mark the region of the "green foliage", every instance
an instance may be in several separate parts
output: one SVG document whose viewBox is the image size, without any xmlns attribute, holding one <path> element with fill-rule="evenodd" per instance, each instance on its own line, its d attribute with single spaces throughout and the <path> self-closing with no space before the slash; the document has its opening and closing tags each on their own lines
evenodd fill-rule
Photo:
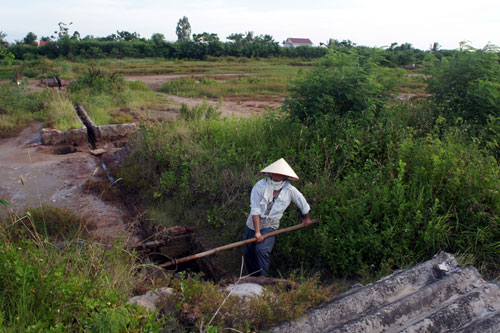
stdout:
<svg viewBox="0 0 500 333">
<path fill-rule="evenodd" d="M 258 169 L 281 157 L 289 161 L 303 181 L 296 184 L 312 205 L 312 215 L 321 219 L 321 224 L 296 233 L 281 235 L 272 255 L 281 259 L 271 265 L 273 271 L 285 272 L 298 266 L 329 270 L 337 275 L 361 276 L 372 278 L 426 259 L 441 250 L 473 256 L 483 272 L 495 276 L 500 270 L 498 244 L 499 189 L 497 161 L 477 144 L 469 142 L 467 128 L 449 127 L 440 119 L 436 121 L 436 111 L 426 103 L 417 106 L 407 105 L 381 109 L 375 117 L 363 112 L 358 119 L 339 118 L 307 127 L 277 114 L 269 114 L 263 119 L 233 119 L 143 126 L 132 146 L 130 159 L 120 174 L 130 191 L 137 192 L 157 210 L 167 209 L 171 219 L 194 225 L 204 231 L 202 236 L 209 244 L 218 245 L 239 240 L 243 232 L 251 186 L 259 179 Z M 297 224 L 298 215 L 291 209 L 283 216 L 282 227 Z M 235 265 L 233 252 L 221 255 L 228 265 Z"/>
<path fill-rule="evenodd" d="M 203 104 L 197 105 L 190 109 L 186 104 L 182 103 L 180 110 L 179 109 L 180 118 L 186 121 L 195 120 L 193 121 L 204 119 L 218 119 L 220 115 L 219 108 L 220 110 L 220 103 L 215 107 L 210 104 L 206 102 L 201 103 Z"/>
<path fill-rule="evenodd" d="M 120 123 L 124 121 L 130 121 L 134 118 L 134 114 L 139 111 L 149 107 L 153 108 L 158 107 L 165 102 L 165 97 L 154 92 L 142 82 L 127 82 L 118 73 L 108 73 L 101 69 L 96 67 L 90 67 L 87 73 L 75 81 L 68 85 L 69 97 L 73 104 L 81 104 L 89 114 L 92 120 L 98 125 L 104 125 L 114 123 Z"/>
<path fill-rule="evenodd" d="M 89 89 L 91 93 L 104 92 L 109 94 L 112 93 L 116 93 L 125 89 L 125 83 L 124 79 L 115 73 L 108 74 L 98 68 L 92 67 L 88 68 L 88 73 L 83 76 L 76 81 L 71 83 L 68 87 L 69 92 L 75 92 L 79 90 L 85 89 Z"/>
<path fill-rule="evenodd" d="M 290 96 L 285 102 L 284 108 L 290 113 L 291 117 L 307 124 L 312 124 L 325 117 L 341 117 L 350 114 L 357 118 L 360 113 L 376 114 L 382 105 L 383 100 L 381 96 L 384 87 L 377 82 L 377 64 L 369 57 L 362 57 L 354 52 L 345 53 L 331 50 L 319 67 L 307 73 L 303 78 L 296 80 L 290 90 Z"/>
<path fill-rule="evenodd" d="M 155 313 L 147 313 L 145 309 L 125 303 L 141 275 L 134 266 L 135 258 L 119 244 L 106 248 L 90 240 L 81 241 L 83 234 L 70 232 L 69 228 L 81 230 L 84 224 L 70 213 L 53 208 L 44 207 L 39 210 L 33 210 L 22 216 L 13 216 L 9 219 L 0 221 L 0 283 L 3 287 L 0 291 L 0 327 L 6 331 L 80 331 L 113 332 L 150 330 L 158 332 L 163 320 L 157 320 Z M 57 239 L 62 232 L 66 238 L 65 246 L 54 246 L 52 235 Z M 83 225 L 76 227 L 76 219 Z"/>
<path fill-rule="evenodd" d="M 52 241 L 57 241 L 69 239 L 73 239 L 78 236 L 87 236 L 83 219 L 68 211 L 50 206 L 43 206 L 40 208 L 27 209 L 23 217 L 13 217 L 17 222 L 7 226 L 3 231 L 13 241 L 17 241 L 31 237 L 33 240 L 48 239 Z"/>
<path fill-rule="evenodd" d="M 178 311 L 177 316 L 182 319 L 184 314 L 188 313 L 195 317 L 195 322 L 183 322 L 187 327 L 191 326 L 211 332 L 217 332 L 218 327 L 228 327 L 243 331 L 260 331 L 283 321 L 297 319 L 309 309 L 327 300 L 338 293 L 340 288 L 335 284 L 327 286 L 320 286 L 318 276 L 301 280 L 297 283 L 296 287 L 286 291 L 285 285 L 267 286 L 262 296 L 252 297 L 249 301 L 242 300 L 239 296 L 229 295 L 227 291 L 211 282 L 202 280 L 199 275 L 185 277 L 183 274 L 179 280 L 172 280 L 171 284 L 176 294 L 171 301 L 174 308 Z M 288 279 L 294 281 L 294 275 Z"/>
<path fill-rule="evenodd" d="M 26 36 L 25 36 L 23 40 L 23 44 L 29 45 L 33 45 L 37 46 L 37 41 L 38 37 L 32 32 L 28 32 Z"/>
<path fill-rule="evenodd" d="M 6 63 L 7 66 L 10 66 L 12 63 L 15 57 L 14 54 L 2 46 L 0 44 L 0 59 L 1 61 Z"/>
<path fill-rule="evenodd" d="M 0 205 L 1 205 L 5 207 L 10 208 L 11 206 L 6 200 L 2 199 L 0 199 Z"/>
<path fill-rule="evenodd" d="M 176 29 L 176 34 L 178 38 L 178 41 L 185 41 L 190 40 L 191 30 L 191 26 L 186 16 L 185 16 L 180 19 L 179 20 Z"/>
<path fill-rule="evenodd" d="M 264 97 L 279 97 L 285 95 L 286 93 L 288 79 L 292 77 L 292 73 L 286 72 L 273 73 L 273 74 L 249 76 L 233 77 L 214 75 L 200 78 L 197 80 L 193 77 L 188 77 L 169 81 L 162 85 L 159 90 L 166 93 L 187 97 L 215 98 L 226 97 L 255 97 L 259 98 Z"/>
<path fill-rule="evenodd" d="M 429 83 L 428 90 L 436 104 L 439 106 L 444 117 L 451 119 L 461 118 L 467 121 L 484 125 L 490 115 L 496 117 L 500 115 L 500 69 L 498 65 L 499 57 L 497 53 L 487 50 L 459 51 L 452 56 L 435 63 Z"/>
<path fill-rule="evenodd" d="M 2 84 L 0 87 L 0 137 L 6 137 L 14 135 L 20 131 L 26 126 L 34 120 L 43 120 L 42 111 L 47 100 L 47 96 L 45 92 L 39 93 L 29 93 L 24 86 L 19 86 L 16 84 Z"/>
</svg>

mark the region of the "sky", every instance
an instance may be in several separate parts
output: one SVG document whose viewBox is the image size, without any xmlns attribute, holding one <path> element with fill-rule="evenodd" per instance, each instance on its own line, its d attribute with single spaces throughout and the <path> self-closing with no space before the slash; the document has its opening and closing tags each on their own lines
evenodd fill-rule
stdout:
<svg viewBox="0 0 500 333">
<path fill-rule="evenodd" d="M 106 36 L 121 30 L 140 33 L 141 37 L 150 38 L 153 33 L 163 33 L 169 42 L 177 39 L 175 32 L 177 22 L 184 16 L 188 17 L 193 33 L 217 33 L 222 41 L 232 33 L 244 33 L 252 30 L 256 35 L 271 34 L 278 43 L 289 37 L 309 38 L 315 46 L 332 38 L 340 41 L 350 40 L 358 45 L 373 47 L 386 47 L 395 42 L 401 44 L 407 42 L 420 49 L 427 50 L 433 42 L 438 42 L 443 49 L 457 49 L 461 41 L 468 41 L 473 47 L 481 48 L 490 43 L 500 46 L 500 0 L 421 0 L 417 1 L 395 0 L 311 0 L 307 1 L 287 0 L 245 0 L 213 0 L 209 1 L 193 0 L 78 0 L 0 0 L 0 31 L 7 34 L 6 41 L 22 40 L 28 32 L 34 32 L 39 38 L 52 35 L 58 28 L 58 22 L 70 23 L 70 35 L 76 30 L 83 37 L 87 35 Z"/>
</svg>

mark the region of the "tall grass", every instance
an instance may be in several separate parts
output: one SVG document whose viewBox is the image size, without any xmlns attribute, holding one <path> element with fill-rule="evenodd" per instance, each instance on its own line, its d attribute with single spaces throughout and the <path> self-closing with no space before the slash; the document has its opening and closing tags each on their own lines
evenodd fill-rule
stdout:
<svg viewBox="0 0 500 333">
<path fill-rule="evenodd" d="M 68 89 L 70 92 L 69 96 L 73 103 L 82 105 L 86 110 L 93 121 L 98 125 L 104 125 L 112 123 L 119 123 L 124 119 L 129 121 L 134 119 L 132 116 L 124 118 L 119 115 L 124 112 L 133 115 L 138 115 L 139 111 L 149 108 L 163 108 L 166 101 L 166 97 L 160 94 L 154 92 L 142 82 L 128 82 L 115 73 L 109 73 L 97 68 L 90 68 L 88 73 L 69 85 Z"/>
<path fill-rule="evenodd" d="M 22 86 L 18 86 L 14 84 L 0 84 L 0 137 L 8 137 L 16 134 L 34 120 L 43 120 L 42 111 L 46 97 L 43 93 L 31 94 Z"/>
<path fill-rule="evenodd" d="M 185 78 L 169 81 L 160 87 L 159 91 L 186 97 L 209 97 L 213 98 L 226 97 L 251 97 L 255 98 L 270 97 L 283 97 L 286 93 L 288 78 L 279 76 L 263 77 L 249 76 L 251 77 L 227 78 L 217 80 L 210 77 L 203 77 L 198 80 L 194 78 Z"/>
<path fill-rule="evenodd" d="M 27 210 L 23 216 L 14 215 L 0 222 L 0 283 L 3 287 L 0 291 L 0 330 L 16 332 L 24 331 L 102 331 L 115 332 L 124 331 L 159 330 L 162 321 L 157 321 L 154 314 L 148 314 L 144 309 L 125 304 L 141 277 L 135 265 L 136 256 L 125 251 L 119 243 L 107 248 L 93 241 L 85 231 L 85 221 L 68 212 L 50 207 Z"/>
<path fill-rule="evenodd" d="M 296 287 L 288 291 L 283 284 L 269 287 L 262 296 L 252 298 L 249 302 L 236 296 L 227 297 L 228 291 L 212 282 L 206 281 L 197 275 L 187 277 L 182 273 L 179 279 L 173 279 L 165 274 L 163 279 L 157 278 L 153 283 L 172 287 L 175 294 L 160 305 L 160 311 L 149 313 L 144 308 L 126 303 L 134 291 L 151 284 L 146 282 L 148 268 L 138 264 L 138 257 L 123 248 L 120 243 L 104 246 L 93 241 L 86 231 L 85 220 L 67 211 L 47 206 L 36 209 L 29 209 L 21 216 L 12 214 L 10 218 L 0 221 L 0 318 L 0 330 L 8 332 L 43 331 L 138 332 L 156 332 L 190 330 L 193 326 L 205 329 L 209 327 L 229 327 L 245 330 L 256 330 L 266 328 L 284 320 L 296 319 L 309 308 L 327 300 L 340 291 L 339 285 L 321 286 L 317 277 L 307 278 L 292 276 L 291 280 L 297 282 Z M 193 319 L 186 321 L 185 311 L 193 313 Z M 0 206 L 3 210 L 9 205 L 0 200 Z"/>
<path fill-rule="evenodd" d="M 340 276 L 379 276 L 429 258 L 440 250 L 470 255 L 489 277 L 497 277 L 500 271 L 500 253 L 498 249 L 500 202 L 499 168 L 495 159 L 479 145 L 469 140 L 466 127 L 449 127 L 441 121 L 436 121 L 434 109 L 425 104 L 415 106 L 407 105 L 394 108 L 383 108 L 376 118 L 363 114 L 357 119 L 349 117 L 319 120 L 314 127 L 294 122 L 277 114 L 268 114 L 265 118 L 212 120 L 143 126 L 132 146 L 130 159 L 120 173 L 130 191 L 140 193 L 146 205 L 154 207 L 156 216 L 170 215 L 169 219 L 197 226 L 207 244 L 218 245 L 242 239 L 251 187 L 261 176 L 257 171 L 282 156 L 292 165 L 303 181 L 295 183 L 311 203 L 313 217 L 320 218 L 323 224 L 292 234 L 281 235 L 273 255 L 281 259 L 272 265 L 274 274 L 302 266 L 317 269 L 324 269 Z M 282 219 L 282 226 L 296 224 L 300 217 L 292 207 Z M 220 255 L 227 266 L 236 270 L 238 251 Z"/>
<path fill-rule="evenodd" d="M 76 113 L 73 105 L 70 99 L 63 93 L 52 90 L 47 90 L 47 102 L 42 112 L 48 126 L 61 130 L 65 130 L 84 127 Z"/>
</svg>

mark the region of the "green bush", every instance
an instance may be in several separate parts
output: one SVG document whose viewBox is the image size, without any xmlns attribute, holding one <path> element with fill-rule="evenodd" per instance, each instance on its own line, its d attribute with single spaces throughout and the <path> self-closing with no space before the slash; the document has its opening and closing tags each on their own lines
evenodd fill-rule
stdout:
<svg viewBox="0 0 500 333">
<path fill-rule="evenodd" d="M 498 255 L 495 239 L 498 235 L 499 198 L 498 167 L 496 161 L 477 145 L 467 140 L 468 131 L 457 128 L 449 128 L 442 122 L 435 122 L 432 110 L 426 105 L 416 107 L 407 105 L 391 109 L 382 109 L 376 118 L 321 122 L 310 128 L 272 113 L 263 119 L 233 119 L 176 123 L 142 127 L 132 146 L 130 158 L 120 174 L 130 191 L 140 193 L 155 211 L 164 210 L 170 221 L 182 221 L 203 230 L 203 237 L 209 244 L 218 245 L 235 241 L 242 238 L 251 187 L 261 177 L 258 170 L 281 156 L 290 162 L 303 181 L 295 183 L 312 205 L 312 216 L 322 219 L 321 225 L 280 236 L 273 255 L 281 260 L 272 264 L 273 273 L 284 272 L 299 266 L 329 270 L 340 276 L 351 275 L 376 276 L 427 259 L 440 250 L 473 255 L 486 273 L 499 274 Z M 300 220 L 293 207 L 284 216 L 281 226 L 291 226 Z M 235 266 L 236 252 L 220 256 Z M 473 240 L 479 230 L 487 234 Z"/>
<path fill-rule="evenodd" d="M 158 108 L 162 107 L 166 99 L 166 97 L 152 91 L 147 85 L 140 81 L 128 82 L 122 77 L 115 73 L 109 73 L 97 67 L 90 67 L 87 73 L 75 81 L 68 85 L 69 97 L 73 103 L 82 105 L 96 125 L 104 125 L 126 121 L 128 122 L 134 119 L 136 114 L 147 108 Z"/>
<path fill-rule="evenodd" d="M 47 96 L 45 92 L 37 93 L 29 93 L 27 89 L 23 86 L 18 86 L 14 84 L 0 84 L 0 137 L 8 137 L 16 134 L 33 121 L 36 120 L 43 120 L 44 118 L 41 111 L 42 111 L 47 100 Z"/>
<path fill-rule="evenodd" d="M 489 116 L 500 117 L 500 68 L 498 64 L 499 58 L 498 53 L 484 50 L 457 52 L 452 56 L 435 63 L 429 83 L 428 90 L 436 104 L 439 106 L 444 117 L 454 119 L 458 117 L 473 123 L 484 125 Z"/>
<path fill-rule="evenodd" d="M 377 64 L 369 57 L 361 57 L 354 52 L 344 53 L 331 50 L 322 62 L 319 67 L 306 73 L 303 78 L 296 80 L 290 90 L 290 96 L 285 101 L 284 107 L 290 114 L 292 118 L 308 124 L 315 123 L 325 115 L 331 117 L 342 117 L 348 114 L 358 117 L 362 113 L 375 114 L 381 107 L 383 101 L 382 97 L 383 87 L 376 79 Z"/>
<path fill-rule="evenodd" d="M 115 332 L 148 330 L 159 331 L 163 320 L 158 320 L 156 312 L 150 314 L 144 309 L 126 303 L 134 288 L 143 277 L 135 265 L 135 256 L 125 251 L 119 243 L 107 248 L 87 238 L 80 239 L 86 235 L 78 231 L 83 222 L 72 214 L 55 208 L 45 207 L 20 216 L 0 221 L 0 309 L 0 328 L 4 331 L 22 332 L 31 331 L 98 331 Z M 64 238 L 64 247 L 53 241 Z"/>
</svg>

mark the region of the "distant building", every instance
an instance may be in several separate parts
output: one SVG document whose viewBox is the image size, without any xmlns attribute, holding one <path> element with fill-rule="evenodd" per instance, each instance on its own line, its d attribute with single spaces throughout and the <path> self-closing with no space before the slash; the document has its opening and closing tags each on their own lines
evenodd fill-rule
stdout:
<svg viewBox="0 0 500 333">
<path fill-rule="evenodd" d="M 313 46 L 313 43 L 307 38 L 287 38 L 287 40 L 283 42 L 283 46 L 285 47 L 289 47 L 308 46 Z"/>
<path fill-rule="evenodd" d="M 39 47 L 46 45 L 48 42 L 46 41 L 40 41 L 38 44 Z"/>
</svg>

